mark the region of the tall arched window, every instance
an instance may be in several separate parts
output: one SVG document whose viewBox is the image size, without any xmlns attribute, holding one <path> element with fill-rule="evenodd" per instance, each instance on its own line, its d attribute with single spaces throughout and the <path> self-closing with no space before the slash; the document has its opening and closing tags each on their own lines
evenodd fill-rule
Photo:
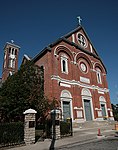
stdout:
<svg viewBox="0 0 118 150">
<path fill-rule="evenodd" d="M 61 69 L 62 73 L 64 73 L 68 74 L 68 57 L 64 54 L 62 55 L 61 56 Z"/>
</svg>

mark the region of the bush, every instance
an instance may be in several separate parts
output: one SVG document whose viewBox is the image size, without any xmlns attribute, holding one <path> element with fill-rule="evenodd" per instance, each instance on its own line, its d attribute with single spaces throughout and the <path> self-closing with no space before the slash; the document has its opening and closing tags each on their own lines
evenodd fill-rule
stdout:
<svg viewBox="0 0 118 150">
<path fill-rule="evenodd" d="M 19 144 L 23 142 L 24 140 L 24 126 L 22 122 L 16 122 L 11 123 L 1 123 L 0 126 L 0 144 L 3 145 L 8 145 L 8 144 L 10 145 L 15 144 Z"/>
</svg>

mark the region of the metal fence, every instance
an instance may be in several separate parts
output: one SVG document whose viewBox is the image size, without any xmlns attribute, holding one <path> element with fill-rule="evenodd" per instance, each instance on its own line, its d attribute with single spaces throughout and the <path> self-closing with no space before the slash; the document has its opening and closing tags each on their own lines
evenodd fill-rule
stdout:
<svg viewBox="0 0 118 150">
<path fill-rule="evenodd" d="M 13 122 L 11 123 L 0 123 L 0 148 L 5 146 L 9 146 L 19 144 L 24 143 L 24 124 L 21 122 Z"/>
</svg>

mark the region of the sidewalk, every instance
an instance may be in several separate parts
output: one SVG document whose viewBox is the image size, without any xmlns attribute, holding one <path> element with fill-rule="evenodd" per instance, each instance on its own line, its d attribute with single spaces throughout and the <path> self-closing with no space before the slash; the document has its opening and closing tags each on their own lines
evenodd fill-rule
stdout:
<svg viewBox="0 0 118 150">
<path fill-rule="evenodd" d="M 52 149 L 56 148 L 55 149 L 66 147 L 68 145 L 79 143 L 82 144 L 82 143 L 94 140 L 97 140 L 98 138 L 97 136 L 98 132 L 98 128 L 88 128 L 84 129 L 74 128 L 74 132 L 72 137 L 68 137 L 62 138 L 58 140 L 53 141 L 50 139 L 45 139 L 45 141 L 35 143 L 35 144 L 19 147 L 11 148 L 8 150 L 49 150 L 51 146 Z M 102 127 L 100 128 L 102 136 L 103 134 L 104 136 L 105 137 L 100 136 L 103 138 L 110 137 L 110 136 L 114 137 L 115 136 L 115 132 L 117 131 L 113 130 L 113 125 L 111 125 L 107 127 Z"/>
</svg>

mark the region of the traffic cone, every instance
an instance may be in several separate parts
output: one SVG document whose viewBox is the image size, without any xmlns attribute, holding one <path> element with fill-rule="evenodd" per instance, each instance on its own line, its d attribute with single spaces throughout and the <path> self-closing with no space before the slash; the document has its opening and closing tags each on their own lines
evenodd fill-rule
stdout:
<svg viewBox="0 0 118 150">
<path fill-rule="evenodd" d="M 100 129 L 99 127 L 98 132 L 97 136 L 98 134 L 98 136 L 102 136 Z"/>
</svg>

